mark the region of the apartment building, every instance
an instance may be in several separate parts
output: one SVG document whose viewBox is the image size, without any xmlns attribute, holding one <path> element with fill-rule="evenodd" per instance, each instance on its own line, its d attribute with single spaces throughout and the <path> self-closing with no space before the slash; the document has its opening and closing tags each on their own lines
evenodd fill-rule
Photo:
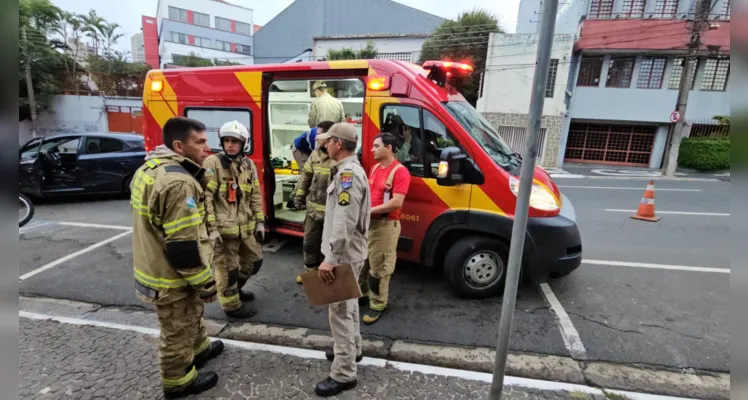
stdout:
<svg viewBox="0 0 748 400">
<path fill-rule="evenodd" d="M 158 0 L 156 18 L 143 16 L 143 26 L 145 57 L 146 61 L 153 66 L 154 61 L 158 56 L 158 68 L 164 68 L 171 65 L 178 65 L 183 57 L 193 54 L 208 60 L 230 61 L 242 64 L 254 64 L 253 39 L 254 41 L 253 10 L 220 0 Z"/>
<path fill-rule="evenodd" d="M 563 121 L 558 136 L 550 133 L 557 125 L 549 126 L 544 143 L 544 166 L 560 167 L 565 163 L 580 163 L 634 166 L 660 170 L 673 127 L 670 117 L 675 108 L 684 61 L 690 37 L 690 23 L 697 0 L 569 0 L 559 10 L 551 67 L 554 91 L 547 91 L 546 96 L 554 106 L 545 108 L 544 121 L 550 117 L 555 124 L 562 115 Z M 703 33 L 690 82 L 689 103 L 685 121 L 691 126 L 706 126 L 717 123 L 712 117 L 731 114 L 728 86 L 730 73 L 730 0 L 711 0 L 710 25 Z M 521 129 L 526 125 L 526 113 L 517 104 L 524 96 L 491 98 L 492 91 L 499 82 L 531 82 L 534 69 L 508 65 L 534 60 L 537 47 L 537 13 L 540 8 L 540 0 L 523 0 L 518 21 L 517 35 L 526 35 L 522 62 L 503 57 L 490 57 L 483 89 L 482 110 L 501 129 Z M 496 43 L 499 49 L 488 49 L 496 54 L 513 53 L 505 37 Z M 525 119 L 504 117 L 516 108 Z M 574 46 L 569 46 L 566 38 L 571 33 Z"/>
</svg>

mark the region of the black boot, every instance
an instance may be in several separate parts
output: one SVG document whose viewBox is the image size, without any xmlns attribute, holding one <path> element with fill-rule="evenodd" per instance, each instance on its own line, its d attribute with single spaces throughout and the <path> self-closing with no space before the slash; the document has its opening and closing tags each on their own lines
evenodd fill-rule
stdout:
<svg viewBox="0 0 748 400">
<path fill-rule="evenodd" d="M 242 305 L 239 309 L 231 311 L 224 311 L 227 316 L 231 318 L 235 318 L 244 319 L 253 317 L 256 313 L 256 310 L 246 304 L 242 304 Z"/>
<path fill-rule="evenodd" d="M 189 385 L 178 391 L 164 391 L 165 399 L 173 399 L 201 393 L 214 387 L 218 381 L 218 375 L 214 372 L 200 372 L 195 380 Z"/>
<path fill-rule="evenodd" d="M 209 360 L 214 358 L 221 354 L 224 349 L 224 345 L 222 341 L 218 340 L 212 342 L 209 348 L 198 354 L 194 356 L 192 365 L 199 369 L 206 364 Z"/>
<path fill-rule="evenodd" d="M 344 383 L 336 381 L 330 377 L 329 377 L 324 380 L 318 383 L 315 388 L 315 393 L 322 397 L 328 397 L 336 395 L 346 390 L 349 390 L 355 388 L 357 384 L 357 380 L 354 379 L 353 381 Z"/>
<path fill-rule="evenodd" d="M 325 353 L 327 360 L 332 361 L 333 361 L 335 357 L 334 352 L 332 349 L 328 349 Z M 356 356 L 356 361 L 357 363 L 361 361 L 363 358 L 363 354 Z"/>
<path fill-rule="evenodd" d="M 255 298 L 255 294 L 249 291 L 240 291 L 240 300 L 243 302 L 249 302 L 254 300 Z"/>
</svg>

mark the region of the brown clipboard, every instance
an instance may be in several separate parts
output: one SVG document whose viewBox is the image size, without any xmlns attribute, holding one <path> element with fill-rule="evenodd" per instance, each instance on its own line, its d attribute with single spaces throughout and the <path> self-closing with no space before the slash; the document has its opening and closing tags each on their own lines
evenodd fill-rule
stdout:
<svg viewBox="0 0 748 400">
<path fill-rule="evenodd" d="M 326 283 L 319 277 L 318 272 L 314 270 L 301 274 L 302 283 L 309 303 L 314 306 L 321 306 L 344 301 L 361 297 L 362 295 L 359 285 L 351 266 L 347 264 L 334 266 L 333 273 L 335 278 L 331 284 Z"/>
</svg>

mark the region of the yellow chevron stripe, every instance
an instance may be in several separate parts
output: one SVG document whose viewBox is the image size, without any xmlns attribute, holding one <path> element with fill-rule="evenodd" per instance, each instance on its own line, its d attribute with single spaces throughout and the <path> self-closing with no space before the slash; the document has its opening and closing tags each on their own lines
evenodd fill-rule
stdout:
<svg viewBox="0 0 748 400">
<path fill-rule="evenodd" d="M 236 72 L 235 75 L 249 95 L 251 96 L 258 108 L 261 108 L 261 99 L 262 77 L 262 71 L 256 72 Z"/>
</svg>

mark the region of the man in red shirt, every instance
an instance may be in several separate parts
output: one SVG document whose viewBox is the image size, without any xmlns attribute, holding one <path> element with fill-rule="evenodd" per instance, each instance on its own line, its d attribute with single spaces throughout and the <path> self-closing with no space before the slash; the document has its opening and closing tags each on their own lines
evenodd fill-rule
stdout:
<svg viewBox="0 0 748 400">
<path fill-rule="evenodd" d="M 390 133 L 380 133 L 374 140 L 372 151 L 374 158 L 378 163 L 373 168 L 369 176 L 369 182 L 371 197 L 371 224 L 368 236 L 368 263 L 361 275 L 361 283 L 362 293 L 369 293 L 370 310 L 363 318 L 364 323 L 371 324 L 377 321 L 387 305 L 389 284 L 390 278 L 394 271 L 396 261 L 397 245 L 401 230 L 400 213 L 409 188 L 411 177 L 409 171 L 395 159 L 395 155 L 397 151 L 398 141 L 396 137 Z"/>
</svg>

